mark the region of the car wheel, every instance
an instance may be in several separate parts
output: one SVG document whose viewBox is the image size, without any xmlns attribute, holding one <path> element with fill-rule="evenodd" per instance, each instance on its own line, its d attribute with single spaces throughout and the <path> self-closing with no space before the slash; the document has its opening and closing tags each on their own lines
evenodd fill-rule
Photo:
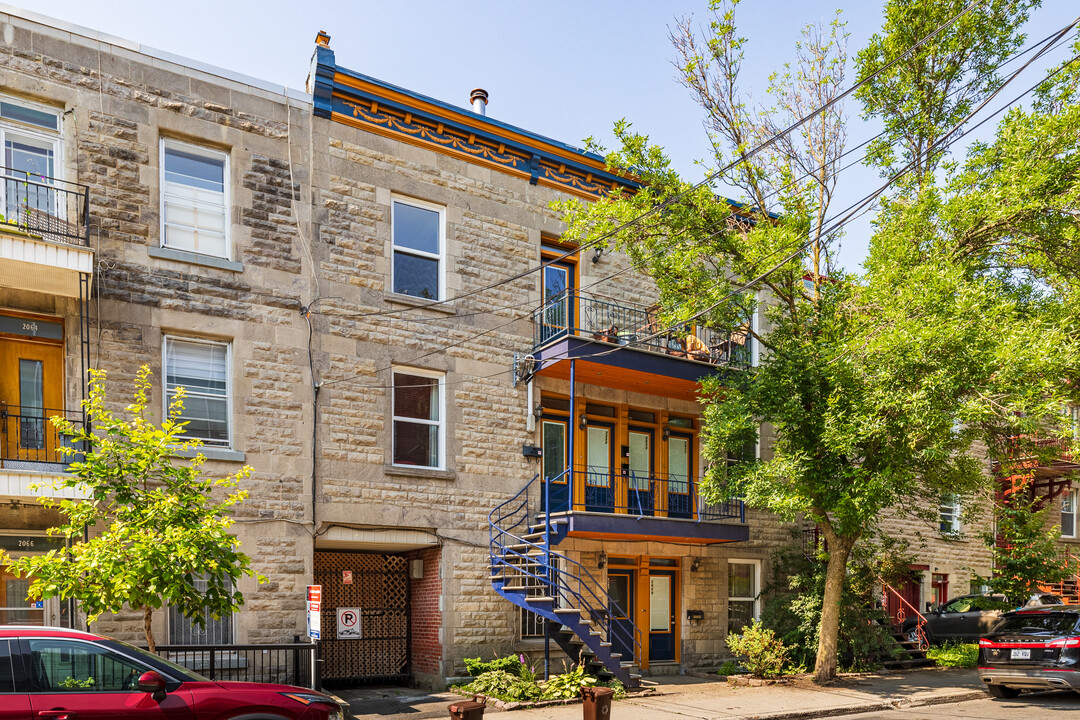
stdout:
<svg viewBox="0 0 1080 720">
<path fill-rule="evenodd" d="M 929 647 L 929 639 L 925 632 L 921 630 L 918 625 L 913 625 L 904 632 L 905 639 L 914 645 L 918 650 L 927 650 Z"/>
<path fill-rule="evenodd" d="M 1017 697 L 1021 691 L 1020 689 L 1001 685 L 992 684 L 988 684 L 986 688 L 990 695 L 996 698 L 1009 699 Z"/>
</svg>

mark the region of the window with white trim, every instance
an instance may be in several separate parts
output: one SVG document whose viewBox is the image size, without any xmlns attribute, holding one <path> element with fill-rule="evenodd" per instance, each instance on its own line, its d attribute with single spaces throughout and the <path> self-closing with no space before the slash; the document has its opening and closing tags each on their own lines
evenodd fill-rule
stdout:
<svg viewBox="0 0 1080 720">
<path fill-rule="evenodd" d="M 942 535 L 958 535 L 961 531 L 961 506 L 959 494 L 947 494 L 942 496 L 939 507 L 939 529 Z"/>
<path fill-rule="evenodd" d="M 1073 538 L 1077 537 L 1076 527 L 1078 490 L 1071 490 L 1062 495 L 1061 518 L 1061 536 L 1066 537 Z"/>
<path fill-rule="evenodd" d="M 61 169 L 60 146 L 61 114 L 59 110 L 12 98 L 0 97 L 0 145 L 3 149 L 3 167 L 2 200 L 0 210 L 6 222 L 21 224 L 26 222 L 25 214 L 35 210 L 57 216 L 58 194 L 51 188 Z"/>
<path fill-rule="evenodd" d="M 393 433 L 392 465 L 442 469 L 444 464 L 445 427 L 443 423 L 444 413 L 444 392 L 445 378 L 444 374 L 412 369 L 394 369 L 393 374 L 392 421 Z"/>
<path fill-rule="evenodd" d="M 758 598 L 760 581 L 760 561 L 728 559 L 728 634 L 739 634 L 755 619 L 761 617 Z"/>
<path fill-rule="evenodd" d="M 166 337 L 164 342 L 165 404 L 167 410 L 179 387 L 186 388 L 179 420 L 186 423 L 185 432 L 188 437 L 202 440 L 204 445 L 216 447 L 231 447 L 231 427 L 230 348 L 227 343 L 188 338 Z"/>
<path fill-rule="evenodd" d="M 391 222 L 393 242 L 392 275 L 392 292 L 434 301 L 442 300 L 444 295 L 445 208 L 411 199 L 393 198 L 392 203 L 392 213 Z"/>
<path fill-rule="evenodd" d="M 184 616 L 178 609 L 169 606 L 169 645 L 226 645 L 234 643 L 234 615 L 226 614 L 216 620 L 208 610 L 202 614 L 203 624 L 201 625 L 191 618 Z M 194 583 L 196 591 L 206 593 L 208 585 L 206 578 L 195 578 Z M 232 592 L 232 580 L 226 577 L 224 586 L 227 592 Z"/>
<path fill-rule="evenodd" d="M 168 139 L 161 139 L 161 246 L 170 248 L 226 258 L 230 255 L 228 213 L 229 207 L 228 156 L 225 152 Z"/>
</svg>

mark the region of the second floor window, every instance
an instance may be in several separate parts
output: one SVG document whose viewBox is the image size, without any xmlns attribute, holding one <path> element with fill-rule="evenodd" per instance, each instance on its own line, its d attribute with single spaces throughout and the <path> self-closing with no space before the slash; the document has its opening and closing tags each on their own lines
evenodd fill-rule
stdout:
<svg viewBox="0 0 1080 720">
<path fill-rule="evenodd" d="M 959 496 L 954 494 L 948 494 L 941 497 L 939 512 L 939 529 L 942 535 L 958 535 L 961 531 L 961 506 Z"/>
<path fill-rule="evenodd" d="M 1062 497 L 1061 516 L 1061 533 L 1063 537 L 1076 537 L 1077 501 L 1079 493 L 1075 490 L 1066 492 Z"/>
<path fill-rule="evenodd" d="M 187 423 L 185 430 L 188 437 L 201 439 L 206 446 L 231 447 L 230 427 L 229 346 L 223 343 L 191 339 L 167 337 L 165 341 L 165 402 L 170 404 L 178 387 L 184 387 L 183 411 L 179 419 Z"/>
<path fill-rule="evenodd" d="M 444 379 L 443 375 L 414 370 L 394 370 L 393 375 L 393 465 L 441 469 L 443 456 L 443 416 L 442 399 Z"/>
<path fill-rule="evenodd" d="M 393 237 L 392 288 L 393 292 L 434 301 L 443 300 L 443 260 L 445 248 L 444 233 L 444 209 L 434 205 L 395 198 L 392 205 L 392 233 Z"/>
<path fill-rule="evenodd" d="M 33 213 L 58 214 L 57 194 L 53 187 L 60 169 L 59 156 L 60 113 L 53 109 L 7 98 L 0 98 L 0 142 L 3 148 L 3 186 L 0 190 L 4 198 L 0 211 L 8 222 L 24 224 L 28 222 L 28 215 Z"/>
<path fill-rule="evenodd" d="M 162 217 L 161 244 L 166 247 L 220 257 L 228 257 L 228 165 L 226 152 L 163 139 L 161 157 Z"/>
</svg>

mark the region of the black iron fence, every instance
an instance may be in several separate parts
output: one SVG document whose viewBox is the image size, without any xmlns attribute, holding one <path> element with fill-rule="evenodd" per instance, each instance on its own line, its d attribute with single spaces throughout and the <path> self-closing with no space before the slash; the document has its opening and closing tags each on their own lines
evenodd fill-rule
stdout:
<svg viewBox="0 0 1080 720">
<path fill-rule="evenodd" d="M 85 247 L 89 247 L 89 207 L 88 186 L 0 166 L 0 212 L 3 216 L 2 222 L 14 226 L 20 230 L 47 240 Z"/>
<path fill-rule="evenodd" d="M 276 683 L 321 690 L 322 684 L 318 643 L 295 642 L 280 644 L 215 645 L 158 645 L 156 652 L 160 656 L 215 681 L 234 681 Z"/>
<path fill-rule="evenodd" d="M 751 364 L 753 339 L 747 330 L 727 334 L 705 326 L 688 324 L 677 330 L 660 324 L 657 306 L 649 307 L 603 300 L 578 292 L 564 292 L 546 303 L 533 314 L 535 349 L 568 335 L 588 338 L 605 343 L 630 347 L 716 365 L 724 364 L 745 367 Z"/>
<path fill-rule="evenodd" d="M 83 410 L 69 410 L 0 404 L 0 467 L 13 468 L 31 464 L 65 466 L 79 457 L 69 456 L 60 450 L 65 447 L 77 447 L 73 442 L 56 428 L 51 418 L 60 416 L 80 426 L 86 421 Z"/>
</svg>

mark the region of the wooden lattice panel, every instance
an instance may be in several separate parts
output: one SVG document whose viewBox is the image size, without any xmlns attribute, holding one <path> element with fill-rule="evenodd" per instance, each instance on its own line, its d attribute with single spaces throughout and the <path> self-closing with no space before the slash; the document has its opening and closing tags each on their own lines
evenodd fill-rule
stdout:
<svg viewBox="0 0 1080 720">
<path fill-rule="evenodd" d="M 322 586 L 322 673 L 324 681 L 334 685 L 382 680 L 397 680 L 407 678 L 409 671 L 408 641 L 409 635 L 408 561 L 402 556 L 331 552 L 316 552 L 314 560 L 315 583 Z M 355 607 L 361 610 L 361 638 L 354 640 L 337 640 L 336 610 L 340 607 Z M 342 571 L 352 571 L 352 584 L 344 584 Z"/>
</svg>

